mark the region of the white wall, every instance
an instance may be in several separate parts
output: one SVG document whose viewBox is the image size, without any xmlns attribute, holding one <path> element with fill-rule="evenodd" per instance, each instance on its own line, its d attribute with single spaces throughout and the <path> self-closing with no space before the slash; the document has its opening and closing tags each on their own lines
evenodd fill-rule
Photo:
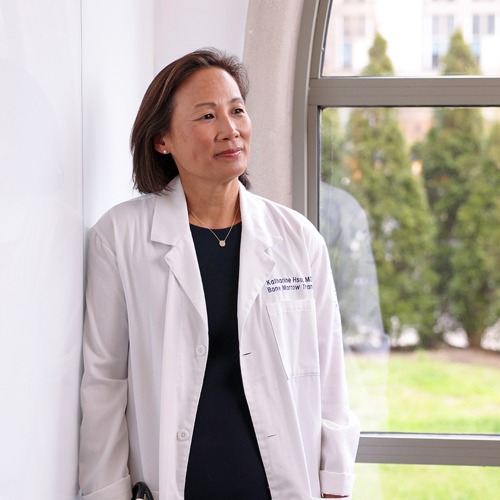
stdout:
<svg viewBox="0 0 500 500">
<path fill-rule="evenodd" d="M 156 36 L 155 67 L 156 73 L 173 60 L 189 52 L 202 47 L 211 46 L 230 52 L 242 58 L 248 5 L 252 0 L 215 0 L 165 1 L 157 0 L 155 31 Z"/>
<path fill-rule="evenodd" d="M 78 398 L 83 279 L 81 166 L 80 9 L 78 2 L 13 0 L 0 0 L 0 400 L 2 405 L 0 416 L 0 498 L 54 500 L 75 498 L 77 465 Z"/>
<path fill-rule="evenodd" d="M 85 227 L 92 226 L 106 209 L 119 202 L 132 197 L 131 166 L 128 144 L 131 127 L 145 87 L 153 72 L 154 50 L 153 15 L 155 3 L 151 0 L 136 1 L 126 0 L 82 0 L 82 79 L 84 209 Z"/>
</svg>

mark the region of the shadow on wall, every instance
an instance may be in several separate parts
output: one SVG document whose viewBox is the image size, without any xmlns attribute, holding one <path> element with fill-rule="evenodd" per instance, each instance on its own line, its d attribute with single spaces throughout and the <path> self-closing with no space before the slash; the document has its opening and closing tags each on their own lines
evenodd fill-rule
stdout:
<svg viewBox="0 0 500 500">
<path fill-rule="evenodd" d="M 83 301 L 82 296 L 83 257 L 81 216 L 60 201 L 64 181 L 58 156 L 61 139 L 50 103 L 38 83 L 20 68 L 4 60 L 0 60 L 0 257 L 0 396 L 3 406 L 0 422 L 0 492 L 6 498 L 69 499 L 77 495 L 77 442 L 79 419 L 78 391 L 80 374 L 80 350 Z"/>
</svg>

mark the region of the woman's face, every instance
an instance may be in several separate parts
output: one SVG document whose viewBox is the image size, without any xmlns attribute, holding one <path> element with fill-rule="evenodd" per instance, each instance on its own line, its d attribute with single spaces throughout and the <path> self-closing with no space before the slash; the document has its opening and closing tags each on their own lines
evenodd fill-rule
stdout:
<svg viewBox="0 0 500 500">
<path fill-rule="evenodd" d="M 237 178 L 245 171 L 249 158 L 252 127 L 237 83 L 227 72 L 219 68 L 209 67 L 198 71 L 189 77 L 176 92 L 174 99 L 174 109 L 169 132 L 156 139 L 155 146 L 158 151 L 171 153 L 176 163 L 182 181 L 201 183 L 212 186 L 229 182 Z"/>
</svg>

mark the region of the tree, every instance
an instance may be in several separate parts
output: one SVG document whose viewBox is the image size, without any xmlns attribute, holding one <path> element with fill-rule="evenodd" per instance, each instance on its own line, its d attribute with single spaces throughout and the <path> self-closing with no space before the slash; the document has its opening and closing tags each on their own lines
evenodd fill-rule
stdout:
<svg viewBox="0 0 500 500">
<path fill-rule="evenodd" d="M 366 67 L 362 70 L 361 75 L 366 76 L 394 76 L 394 68 L 391 60 L 387 55 L 387 42 L 378 32 L 375 35 L 373 44 L 369 50 L 369 61 Z"/>
<path fill-rule="evenodd" d="M 480 235 L 490 223 L 478 224 L 483 210 L 488 208 L 481 199 L 486 188 L 485 165 L 483 158 L 483 118 L 480 110 L 473 108 L 440 108 L 434 112 L 434 124 L 418 149 L 421 155 L 426 189 L 430 205 L 435 217 L 438 230 L 437 238 L 438 246 L 434 262 L 434 267 L 439 276 L 440 313 L 451 315 L 466 331 L 471 345 L 478 345 L 484 326 L 489 299 L 485 282 L 488 267 L 480 241 L 488 235 Z M 464 40 L 462 32 L 458 30 L 452 35 L 449 49 L 443 60 L 443 75 L 467 74 L 476 76 L 479 72 L 474 55 Z"/>
<path fill-rule="evenodd" d="M 480 347 L 482 335 L 485 329 L 496 322 L 500 314 L 500 273 L 499 269 L 500 255 L 500 201 L 498 194 L 500 187 L 500 124 L 496 123 L 492 128 L 486 148 L 484 164 L 482 172 L 471 179 L 470 194 L 458 210 L 455 233 L 456 244 L 451 257 L 451 266 L 453 273 L 448 287 L 451 305 L 451 311 L 466 331 L 471 347 Z"/>
<path fill-rule="evenodd" d="M 347 129 L 346 155 L 344 160 L 350 183 L 347 189 L 359 202 L 369 216 L 374 255 L 378 273 L 381 307 L 386 331 L 400 334 L 405 325 L 415 327 L 419 332 L 421 343 L 426 346 L 434 345 L 437 339 L 433 332 L 436 304 L 434 292 L 436 277 L 429 264 L 433 253 L 434 229 L 435 224 L 429 210 L 421 178 L 412 173 L 408 149 L 397 119 L 397 110 L 390 108 L 362 108 L 352 111 Z M 386 53 L 387 43 L 381 35 L 377 33 L 369 53 L 369 62 L 362 74 L 377 76 L 388 76 L 394 73 L 392 64 Z"/>
<path fill-rule="evenodd" d="M 485 155 L 486 159 L 485 176 L 488 185 L 491 189 L 488 194 L 494 201 L 491 211 L 491 223 L 489 233 L 484 245 L 488 256 L 488 266 L 490 285 L 492 291 L 490 303 L 490 316 L 494 322 L 497 322 L 500 316 L 500 267 L 498 264 L 500 260 L 500 200 L 498 194 L 500 187 L 500 124 L 498 121 L 492 128 L 487 141 Z"/>
<path fill-rule="evenodd" d="M 476 58 L 468 45 L 466 44 L 461 30 L 457 29 L 451 36 L 449 49 L 443 58 L 442 63 L 442 75 L 479 75 L 480 73 Z"/>
</svg>

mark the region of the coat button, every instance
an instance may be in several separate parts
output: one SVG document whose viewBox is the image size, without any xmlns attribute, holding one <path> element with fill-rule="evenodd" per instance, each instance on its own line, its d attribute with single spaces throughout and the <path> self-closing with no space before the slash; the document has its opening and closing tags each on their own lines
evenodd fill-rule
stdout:
<svg viewBox="0 0 500 500">
<path fill-rule="evenodd" d="M 185 441 L 189 439 L 190 438 L 190 434 L 187 430 L 183 429 L 182 429 L 177 432 L 177 439 L 180 441 Z"/>
<path fill-rule="evenodd" d="M 202 345 L 198 345 L 196 348 L 196 355 L 198 356 L 202 356 L 206 355 L 207 351 L 207 350 L 206 346 Z"/>
</svg>

